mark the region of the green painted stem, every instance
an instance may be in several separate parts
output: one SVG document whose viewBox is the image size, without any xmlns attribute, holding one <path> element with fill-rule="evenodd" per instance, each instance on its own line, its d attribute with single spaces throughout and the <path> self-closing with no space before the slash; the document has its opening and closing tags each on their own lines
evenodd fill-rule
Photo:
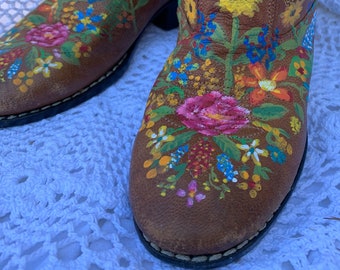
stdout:
<svg viewBox="0 0 340 270">
<path fill-rule="evenodd" d="M 225 61 L 225 92 L 226 94 L 230 94 L 231 89 L 233 88 L 234 82 L 233 70 L 234 62 L 233 58 L 235 53 L 238 46 L 239 26 L 239 20 L 238 16 L 233 18 L 232 31 L 232 37 L 229 48 L 229 53 L 228 51 L 227 57 Z"/>
<path fill-rule="evenodd" d="M 138 29 L 136 19 L 136 12 L 133 0 L 130 0 L 130 12 L 134 19 L 133 18 L 133 22 L 134 30 L 137 31 Z"/>
</svg>

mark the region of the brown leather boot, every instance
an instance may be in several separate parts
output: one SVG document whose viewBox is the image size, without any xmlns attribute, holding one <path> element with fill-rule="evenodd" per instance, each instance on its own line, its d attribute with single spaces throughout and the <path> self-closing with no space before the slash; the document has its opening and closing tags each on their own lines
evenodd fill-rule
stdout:
<svg viewBox="0 0 340 270">
<path fill-rule="evenodd" d="M 101 91 L 121 75 L 123 70 L 123 65 L 133 45 L 147 24 L 152 20 L 165 29 L 177 27 L 176 9 L 177 5 L 177 0 L 83 0 L 79 1 L 69 0 L 57 1 L 45 1 L 0 39 L 0 127 L 22 124 L 50 116 L 69 108 L 85 100 Z"/>
<path fill-rule="evenodd" d="M 240 257 L 260 238 L 278 214 L 292 191 L 302 168 L 307 141 L 306 118 L 306 108 L 312 68 L 316 1 L 308 0 L 283 1 L 261 0 L 233 1 L 229 0 L 212 1 L 180 0 L 178 13 L 180 28 L 177 46 L 169 58 L 154 85 L 147 104 L 143 122 L 135 142 L 131 167 L 130 200 L 137 228 L 143 242 L 152 253 L 163 260 L 185 267 L 216 267 L 230 262 Z"/>
</svg>

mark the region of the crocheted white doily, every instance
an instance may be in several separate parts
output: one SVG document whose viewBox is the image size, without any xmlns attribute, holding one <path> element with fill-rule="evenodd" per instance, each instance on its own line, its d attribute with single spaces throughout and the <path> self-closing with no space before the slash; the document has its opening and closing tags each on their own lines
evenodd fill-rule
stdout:
<svg viewBox="0 0 340 270">
<path fill-rule="evenodd" d="M 0 269 L 175 269 L 150 255 L 141 244 L 134 229 L 128 198 L 129 161 L 133 141 L 140 124 L 148 94 L 163 63 L 175 45 L 177 30 L 166 32 L 150 25 L 137 45 L 127 72 L 119 81 L 104 92 L 81 105 L 57 116 L 33 124 L 0 130 Z M 227 269 L 251 270 L 276 269 L 339 269 L 340 259 L 340 67 L 340 3 L 336 0 L 323 0 L 319 7 L 314 68 L 309 105 L 309 144 L 305 167 L 294 193 L 283 211 L 264 238 L 255 248 L 236 263 L 230 265 Z M 0 29 L 1 33 L 38 4 L 39 0 L 0 0 Z"/>
</svg>

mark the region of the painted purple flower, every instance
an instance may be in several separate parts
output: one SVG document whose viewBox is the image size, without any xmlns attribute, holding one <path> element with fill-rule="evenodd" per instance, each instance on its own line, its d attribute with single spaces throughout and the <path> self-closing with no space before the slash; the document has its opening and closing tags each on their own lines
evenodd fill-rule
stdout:
<svg viewBox="0 0 340 270">
<path fill-rule="evenodd" d="M 177 192 L 177 196 L 182 197 L 187 197 L 187 205 L 188 207 L 192 207 L 194 204 L 195 199 L 197 201 L 195 202 L 200 202 L 206 198 L 206 195 L 205 195 L 201 193 L 197 193 L 197 182 L 194 180 L 193 180 L 189 183 L 188 187 L 188 191 L 182 190 L 184 189 L 179 189 Z"/>
<path fill-rule="evenodd" d="M 183 105 L 182 105 L 177 109 L 177 113 L 180 119 L 185 126 L 207 136 L 215 136 L 223 134 L 229 135 L 235 133 L 249 122 L 247 116 L 250 112 L 245 108 L 238 106 L 238 101 L 234 98 L 229 96 L 225 96 L 216 91 L 214 91 L 204 95 L 186 99 Z"/>
<path fill-rule="evenodd" d="M 60 22 L 53 24 L 42 24 L 30 30 L 26 35 L 26 41 L 34 45 L 37 45 L 41 47 L 51 47 L 58 46 L 64 43 L 67 39 L 69 35 L 69 31 L 68 27 L 64 25 Z"/>
</svg>

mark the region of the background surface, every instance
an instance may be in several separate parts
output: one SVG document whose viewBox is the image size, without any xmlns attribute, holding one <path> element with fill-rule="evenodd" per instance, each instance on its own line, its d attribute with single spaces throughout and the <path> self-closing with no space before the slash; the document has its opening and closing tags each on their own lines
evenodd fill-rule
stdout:
<svg viewBox="0 0 340 270">
<path fill-rule="evenodd" d="M 35 123 L 19 127 L 0 129 L 0 269 L 176 269 L 152 257 L 144 248 L 137 238 L 128 201 L 128 180 L 130 155 L 133 141 L 140 124 L 148 94 L 165 60 L 175 45 L 178 30 L 165 32 L 151 25 L 146 30 L 135 50 L 129 68 L 122 78 L 100 95 L 60 115 Z M 316 40 L 315 61 L 309 105 L 309 144 L 305 168 L 294 193 L 282 213 L 261 242 L 249 253 L 237 262 L 230 265 L 225 269 L 282 269 L 286 270 L 301 269 L 338 269 L 340 260 L 340 78 L 340 5 L 338 0 L 324 0 L 320 3 Z M 7 30 L 30 10 L 36 7 L 40 0 L 0 0 L 0 34 Z"/>
</svg>

